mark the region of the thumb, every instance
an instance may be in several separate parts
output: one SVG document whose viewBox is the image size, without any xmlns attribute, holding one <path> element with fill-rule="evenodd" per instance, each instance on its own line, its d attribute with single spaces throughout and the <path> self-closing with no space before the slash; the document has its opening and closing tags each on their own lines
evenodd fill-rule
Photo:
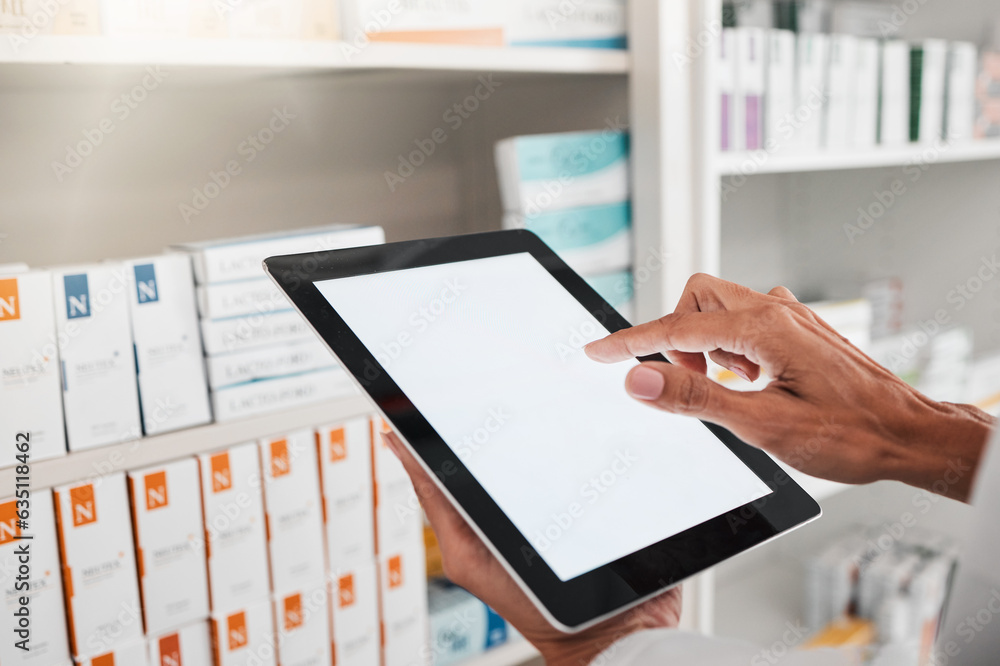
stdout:
<svg viewBox="0 0 1000 666">
<path fill-rule="evenodd" d="M 635 399 L 667 412 L 703 419 L 731 429 L 748 420 L 754 408 L 760 408 L 759 402 L 767 399 L 761 392 L 735 392 L 714 382 L 704 375 L 679 366 L 656 362 L 647 362 L 639 365 L 628 374 L 626 381 L 626 390 Z"/>
</svg>

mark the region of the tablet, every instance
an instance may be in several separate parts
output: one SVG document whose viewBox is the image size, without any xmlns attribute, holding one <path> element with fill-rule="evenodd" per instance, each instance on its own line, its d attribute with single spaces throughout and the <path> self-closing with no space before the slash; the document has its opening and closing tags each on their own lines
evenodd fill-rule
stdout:
<svg viewBox="0 0 1000 666">
<path fill-rule="evenodd" d="M 819 506 L 764 453 L 716 426 L 650 408 L 625 394 L 625 376 L 639 361 L 666 360 L 658 356 L 612 365 L 593 362 L 581 348 L 630 324 L 534 234 L 515 230 L 272 258 L 264 262 L 268 272 L 460 512 L 550 622 L 563 631 L 577 631 L 631 607 L 728 558 L 759 545 L 821 515 Z"/>
</svg>

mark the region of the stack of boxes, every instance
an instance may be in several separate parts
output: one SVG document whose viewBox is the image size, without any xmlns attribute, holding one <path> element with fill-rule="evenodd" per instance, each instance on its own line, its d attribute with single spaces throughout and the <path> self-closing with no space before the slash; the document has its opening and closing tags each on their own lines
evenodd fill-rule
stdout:
<svg viewBox="0 0 1000 666">
<path fill-rule="evenodd" d="M 267 544 L 267 532 L 261 487 L 261 473 L 259 449 L 256 443 L 248 443 L 217 453 L 199 455 L 199 460 L 208 562 L 208 577 L 212 632 L 217 664 L 227 666 L 251 663 L 251 657 L 266 666 L 276 664 Z"/>
<path fill-rule="evenodd" d="M 132 471 L 128 475 L 135 534 L 135 547 L 140 579 L 147 646 L 154 666 L 169 662 L 172 655 L 177 655 L 179 664 L 208 664 L 212 656 L 208 622 L 210 610 L 206 564 L 206 548 L 198 462 L 194 459 L 186 459 L 158 467 Z"/>
<path fill-rule="evenodd" d="M 121 663 L 125 664 L 144 663 L 146 651 L 140 595 L 125 474 L 115 473 L 90 482 L 54 488 L 55 515 L 58 527 L 70 647 L 77 664 Z"/>
<path fill-rule="evenodd" d="M 900 40 L 814 32 L 798 32 L 747 25 L 724 29 L 717 48 L 719 97 L 721 108 L 721 150 L 730 151 L 766 149 L 769 154 L 778 150 L 863 149 L 879 145 L 898 146 L 913 142 L 962 141 L 974 138 L 977 59 L 975 44 L 934 40 L 911 43 Z"/>
<path fill-rule="evenodd" d="M 97 477 L 84 482 L 32 493 L 29 530 L 21 524 L 15 497 L 0 503 L 0 572 L 6 591 L 0 627 L 15 637 L 22 597 L 30 597 L 32 653 L 27 661 L 11 640 L 0 647 L 3 663 L 69 665 L 233 666 L 268 665 L 408 666 L 428 660 L 428 615 L 422 516 L 411 483 L 389 450 L 372 439 L 384 426 L 366 417 L 270 438 L 143 469 Z M 32 544 L 30 589 L 17 584 L 21 543 Z M 493 630 L 493 643 L 506 638 Z"/>
<path fill-rule="evenodd" d="M 284 437 L 262 440 L 259 445 L 263 471 L 265 508 L 272 591 L 279 660 L 284 666 L 303 666 L 332 663 L 331 642 L 329 638 L 330 618 L 323 530 L 323 510 L 314 430 L 303 430 Z"/>
<path fill-rule="evenodd" d="M 957 557 L 956 545 L 947 538 L 911 527 L 904 535 L 891 535 L 884 530 L 850 534 L 831 545 L 808 563 L 806 585 L 806 623 L 809 628 L 835 634 L 844 622 L 854 619 L 867 620 L 873 627 L 880 663 L 905 664 L 929 664 L 940 617 L 943 611 Z"/>
<path fill-rule="evenodd" d="M 123 264 L 103 264 L 57 269 L 53 272 L 57 333 L 62 370 L 63 402 L 69 451 L 78 451 L 138 439 L 142 433 L 135 358 L 131 333 L 126 269 Z"/>
<path fill-rule="evenodd" d="M 191 254 L 198 288 L 198 299 L 213 409 L 217 423 L 352 394 L 353 389 L 348 379 L 305 321 L 264 274 L 260 263 L 269 256 L 329 250 L 384 243 L 382 228 L 338 226 L 288 233 L 184 245 L 174 248 Z"/>
<path fill-rule="evenodd" d="M 975 136 L 980 139 L 993 138 L 1000 138 L 1000 52 L 985 52 L 982 57 L 982 71 L 976 83 L 976 113 Z"/>
<path fill-rule="evenodd" d="M 11 33 L 28 39 L 36 34 L 104 35 L 115 38 L 274 40 L 345 40 L 345 54 L 352 55 L 372 41 L 475 45 L 480 46 L 559 46 L 620 49 L 626 46 L 626 0 L 576 0 L 572 3 L 555 0 L 518 0 L 512 3 L 498 3 L 487 0 L 466 0 L 462 2 L 403 2 L 394 0 L 247 0 L 223 2 L 215 0 L 60 0 L 58 7 L 39 0 L 18 0 L 0 4 L 0 33 Z"/>
<path fill-rule="evenodd" d="M 17 499 L 12 498 L 0 502 L 0 582 L 4 591 L 3 611 L 0 615 L 0 630 L 8 638 L 0 643 L 0 664 L 49 664 L 62 666 L 72 663 L 65 616 L 64 599 L 54 506 L 52 493 L 38 492 L 31 499 L 29 529 L 23 530 L 19 527 Z M 31 553 L 30 581 L 17 580 L 21 563 L 20 556 L 26 542 Z M 28 598 L 27 611 L 31 632 L 21 630 L 20 621 L 25 614 L 21 609 L 23 598 Z M 21 536 L 32 536 L 31 541 L 20 541 Z M 30 653 L 25 653 L 22 647 L 30 647 Z"/>
<path fill-rule="evenodd" d="M 630 267 L 633 255 L 629 176 L 629 138 L 627 133 L 610 128 L 601 131 L 515 137 L 500 142 L 495 151 L 502 200 L 505 209 L 504 228 L 522 228 L 534 232 L 598 290 L 605 299 L 628 319 L 633 317 L 633 285 Z"/>
<path fill-rule="evenodd" d="M 381 646 L 379 621 L 377 567 L 375 560 L 374 476 L 373 472 L 370 427 L 369 419 L 355 419 L 347 423 L 327 425 L 317 429 L 315 443 L 321 482 L 327 570 L 330 574 L 328 589 L 332 614 L 332 649 L 336 664 L 365 664 L 378 662 Z"/>
<path fill-rule="evenodd" d="M 18 433 L 30 433 L 31 458 L 37 461 L 64 455 L 66 447 L 60 377 L 59 350 L 53 301 L 52 276 L 49 272 L 15 271 L 10 267 L 0 273 L 0 353 L 0 404 L 4 405 L 0 418 L 0 441 L 4 442 L 0 466 L 12 466 L 17 452 L 14 446 Z"/>
<path fill-rule="evenodd" d="M 391 430 L 384 421 L 373 419 L 370 423 L 370 438 L 374 473 L 375 543 L 382 617 L 382 659 L 386 666 L 412 663 L 417 655 L 425 655 L 429 629 L 427 600 L 426 565 L 423 530 L 424 525 L 422 509 L 403 466 L 384 441 L 383 434 Z"/>
</svg>

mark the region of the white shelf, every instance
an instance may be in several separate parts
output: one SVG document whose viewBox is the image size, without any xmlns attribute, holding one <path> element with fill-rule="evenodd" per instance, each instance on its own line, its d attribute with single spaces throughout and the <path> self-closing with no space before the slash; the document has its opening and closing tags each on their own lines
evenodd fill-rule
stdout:
<svg viewBox="0 0 1000 666">
<path fill-rule="evenodd" d="M 757 153 L 723 153 L 718 156 L 717 167 L 720 176 L 828 171 L 903 166 L 914 164 L 954 163 L 1000 159 L 1000 141 L 981 141 L 939 145 L 913 144 L 896 148 L 882 148 L 864 151 L 780 152 L 771 154 Z"/>
<path fill-rule="evenodd" d="M 72 453 L 59 458 L 36 462 L 31 465 L 32 488 L 46 488 L 158 464 L 270 436 L 341 421 L 374 412 L 367 400 L 359 396 L 355 396 L 233 422 L 200 427 L 91 450 Z M 13 489 L 15 485 L 13 468 L 0 470 L 0 488 Z"/>
<path fill-rule="evenodd" d="M 40 36 L 17 48 L 6 40 L 0 41 L 0 67 L 7 68 L 17 65 L 67 65 L 113 67 L 139 67 L 159 65 L 165 68 L 184 68 L 307 72 L 377 70 L 416 70 L 509 73 L 572 74 L 627 74 L 630 68 L 628 51 L 602 49 L 522 47 L 515 48 L 385 43 L 374 43 L 358 48 L 343 42 L 181 40 L 150 39 L 140 40 L 114 39 L 103 37 Z"/>
<path fill-rule="evenodd" d="M 461 666 L 521 666 L 541 657 L 530 643 L 524 640 L 519 640 L 494 649 L 480 656 L 462 663 Z"/>
</svg>

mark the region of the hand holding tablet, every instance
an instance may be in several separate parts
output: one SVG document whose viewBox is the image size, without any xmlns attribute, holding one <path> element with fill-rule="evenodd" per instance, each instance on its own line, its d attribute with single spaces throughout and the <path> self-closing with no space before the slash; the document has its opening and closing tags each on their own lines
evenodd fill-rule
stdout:
<svg viewBox="0 0 1000 666">
<path fill-rule="evenodd" d="M 514 231 L 268 259 L 265 267 L 399 434 L 400 442 L 544 618 L 563 631 L 579 631 L 654 597 L 688 577 L 819 516 L 819 507 L 765 455 L 718 427 L 653 410 L 627 396 L 621 387 L 637 360 L 611 365 L 596 364 L 583 353 L 583 346 L 629 325 L 535 236 Z"/>
</svg>

